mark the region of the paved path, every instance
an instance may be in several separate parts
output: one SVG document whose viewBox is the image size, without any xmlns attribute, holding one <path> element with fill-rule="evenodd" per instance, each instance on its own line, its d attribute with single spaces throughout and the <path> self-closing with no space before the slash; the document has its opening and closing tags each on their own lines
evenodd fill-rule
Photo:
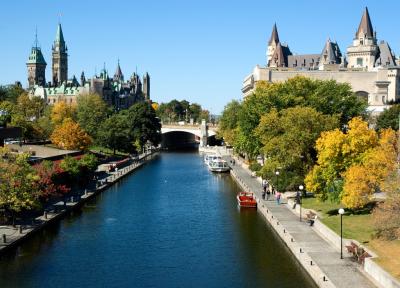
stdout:
<svg viewBox="0 0 400 288">
<path fill-rule="evenodd" d="M 304 251 L 312 258 L 315 263 L 336 287 L 341 288 L 363 288 L 376 287 L 359 269 L 358 264 L 352 262 L 346 254 L 344 259 L 340 259 L 340 252 L 336 250 L 333 246 L 318 234 L 305 222 L 299 222 L 299 218 L 288 209 L 286 205 L 278 205 L 275 200 L 264 201 L 260 200 L 269 210 L 279 222 L 294 239 L 294 241 L 302 247 L 304 247 Z M 258 198 L 261 199 L 262 188 L 257 179 L 251 176 L 248 170 L 241 167 L 240 163 L 236 159 L 236 165 L 231 167 L 248 190 L 256 194 Z M 229 162 L 231 157 L 225 154 L 224 158 Z"/>
</svg>

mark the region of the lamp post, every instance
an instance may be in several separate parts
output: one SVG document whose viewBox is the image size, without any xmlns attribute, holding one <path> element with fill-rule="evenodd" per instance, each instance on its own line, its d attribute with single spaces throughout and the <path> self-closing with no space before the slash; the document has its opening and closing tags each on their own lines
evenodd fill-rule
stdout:
<svg viewBox="0 0 400 288">
<path fill-rule="evenodd" d="M 344 213 L 345 212 L 343 208 L 340 208 L 338 211 L 338 212 L 340 215 L 340 229 L 341 245 L 341 252 L 340 259 L 343 259 L 343 245 L 342 241 L 343 243 L 342 228 L 342 217 Z"/>
<path fill-rule="evenodd" d="M 280 173 L 281 172 L 277 171 L 275 172 L 276 176 L 276 193 L 278 190 L 278 177 Z"/>
<path fill-rule="evenodd" d="M 302 220 L 302 212 L 301 207 L 302 209 L 301 204 L 302 204 L 301 202 L 302 192 L 304 188 L 303 184 L 302 186 L 301 184 L 299 187 L 300 192 L 299 190 L 299 196 L 297 200 L 300 208 L 300 223 Z"/>
</svg>

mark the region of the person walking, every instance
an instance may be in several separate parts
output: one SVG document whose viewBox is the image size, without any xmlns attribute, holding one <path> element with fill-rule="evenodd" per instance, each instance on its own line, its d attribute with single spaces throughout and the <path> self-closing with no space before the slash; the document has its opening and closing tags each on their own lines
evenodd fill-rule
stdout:
<svg viewBox="0 0 400 288">
<path fill-rule="evenodd" d="M 270 186 L 268 187 L 267 188 L 266 194 L 267 196 L 267 202 L 269 200 L 271 192 L 270 189 L 271 186 Z"/>
<path fill-rule="evenodd" d="M 265 197 L 267 189 L 267 183 L 268 183 L 266 179 L 263 179 L 262 182 L 263 193 L 262 194 L 262 198 L 265 199 Z"/>
<path fill-rule="evenodd" d="M 277 203 L 279 206 L 280 204 L 281 198 L 281 194 L 278 190 L 276 193 L 276 197 L 275 195 Z"/>
</svg>

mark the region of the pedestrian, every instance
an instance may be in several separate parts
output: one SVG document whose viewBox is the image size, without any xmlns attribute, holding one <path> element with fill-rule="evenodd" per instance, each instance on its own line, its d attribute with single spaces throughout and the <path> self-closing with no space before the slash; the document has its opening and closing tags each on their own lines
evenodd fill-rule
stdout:
<svg viewBox="0 0 400 288">
<path fill-rule="evenodd" d="M 267 202 L 269 200 L 271 192 L 270 189 L 270 187 L 267 187 L 267 192 L 266 190 L 267 198 Z"/>
<path fill-rule="evenodd" d="M 267 183 L 267 180 L 265 179 L 262 180 L 262 185 L 264 193 L 266 193 L 268 181 Z"/>
<path fill-rule="evenodd" d="M 280 205 L 281 195 L 282 194 L 278 191 L 277 190 L 276 194 L 275 198 L 276 197 L 277 204 Z"/>
<path fill-rule="evenodd" d="M 275 196 L 276 191 L 275 188 L 276 187 L 271 185 L 272 189 L 271 188 L 272 192 L 271 190 L 273 196 L 274 194 Z"/>
</svg>

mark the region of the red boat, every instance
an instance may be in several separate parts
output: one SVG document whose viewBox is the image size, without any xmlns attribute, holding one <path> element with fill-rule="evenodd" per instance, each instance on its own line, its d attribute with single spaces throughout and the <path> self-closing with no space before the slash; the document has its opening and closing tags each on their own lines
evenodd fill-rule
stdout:
<svg viewBox="0 0 400 288">
<path fill-rule="evenodd" d="M 237 196 L 237 200 L 240 207 L 247 208 L 257 208 L 257 203 L 253 193 L 251 192 L 240 192 Z"/>
</svg>

